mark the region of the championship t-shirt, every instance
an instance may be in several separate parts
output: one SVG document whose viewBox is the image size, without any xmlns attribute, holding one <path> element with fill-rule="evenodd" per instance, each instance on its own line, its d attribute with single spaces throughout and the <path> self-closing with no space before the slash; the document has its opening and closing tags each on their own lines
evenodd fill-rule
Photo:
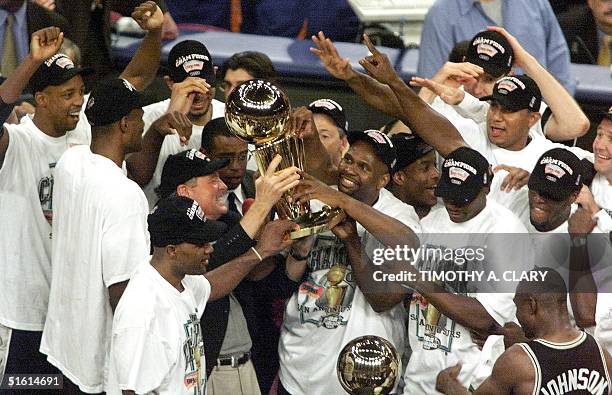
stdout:
<svg viewBox="0 0 612 395">
<path fill-rule="evenodd" d="M 204 395 L 206 387 L 206 373 L 204 348 L 200 320 L 211 291 L 210 284 L 204 275 L 187 276 L 181 281 L 184 289 L 181 293 L 161 276 L 147 259 L 137 269 L 130 281 L 117 307 L 113 322 L 110 367 L 111 378 L 106 393 L 120 395 L 122 390 L 134 390 L 137 394 L 154 393 L 160 395 Z"/>
<path fill-rule="evenodd" d="M 168 156 L 190 149 L 200 150 L 202 137 L 203 126 L 197 125 L 192 125 L 192 133 L 190 138 L 186 145 L 181 145 L 179 136 L 175 134 L 166 136 L 161 148 L 154 173 L 150 182 L 143 188 L 151 210 L 159 199 L 154 190 L 160 185 L 163 167 L 168 157 Z M 145 123 L 144 130 L 145 134 L 153 122 L 166 113 L 170 104 L 170 98 L 162 101 L 143 107 L 144 112 L 143 119 Z M 212 119 L 223 117 L 225 106 L 223 102 L 213 99 L 211 103 L 212 109 Z"/>
<path fill-rule="evenodd" d="M 32 331 L 39 331 L 43 329 L 48 302 L 51 277 L 51 225 L 54 209 L 53 198 L 55 166 L 62 155 L 70 146 L 85 144 L 89 145 L 91 138 L 90 129 L 82 111 L 76 129 L 61 137 L 52 137 L 44 133 L 37 127 L 29 116 L 23 117 L 19 125 L 5 124 L 6 132 L 9 137 L 9 143 L 4 162 L 0 170 L 0 221 L 3 225 L 3 230 L 0 234 L 0 323 L 11 328 Z"/>
<path fill-rule="evenodd" d="M 481 352 L 472 340 L 469 329 L 438 312 L 419 292 L 414 292 L 409 306 L 408 325 L 408 337 L 412 351 L 404 377 L 404 394 L 434 394 L 437 374 L 442 370 L 461 362 L 463 366 L 458 378 L 465 387 L 477 386 L 488 376 L 497 357 L 503 353 L 503 339 L 499 336 L 489 336 Z M 510 211 L 488 198 L 485 208 L 473 218 L 463 223 L 455 223 L 450 220 L 447 210 L 443 208 L 435 210 L 422 220 L 424 234 L 420 244 L 432 250 L 446 251 L 473 250 L 472 258 L 454 258 L 449 254 L 430 255 L 417 261 L 417 269 L 432 272 L 454 272 L 494 268 L 498 274 L 500 268 L 520 268 L 517 262 L 531 261 L 531 251 L 521 248 L 519 239 L 502 234 L 526 234 L 525 228 Z M 443 282 L 447 291 L 477 299 L 493 319 L 501 326 L 515 319 L 515 307 L 513 301 L 513 293 L 500 291 L 493 286 L 486 293 L 472 287 L 471 279 L 458 277 L 448 278 Z M 517 251 L 512 258 L 513 265 L 509 263 L 507 251 Z"/>
<path fill-rule="evenodd" d="M 286 306 L 279 345 L 280 367 L 280 379 L 284 387 L 292 394 L 345 394 L 336 375 L 336 364 L 339 353 L 346 344 L 359 336 L 376 335 L 389 340 L 400 353 L 404 350 L 405 323 L 405 311 L 401 303 L 384 313 L 375 313 L 356 283 L 343 243 L 328 231 L 317 236 L 315 244 L 308 258 L 308 277 L 290 299 Z M 388 190 L 382 189 L 373 208 L 400 221 L 417 233 L 421 230 L 418 218 L 413 208 L 397 199 Z M 374 248 L 385 248 L 358 223 L 357 229 L 368 257 L 372 260 Z"/>
<path fill-rule="evenodd" d="M 62 157 L 55 168 L 54 209 L 56 214 L 53 226 L 52 276 L 48 311 L 41 343 L 41 352 L 48 355 L 48 360 L 83 391 L 93 393 L 104 391 L 112 321 L 112 314 L 108 289 L 111 285 L 128 280 L 137 265 L 149 256 L 150 249 L 146 218 L 149 211 L 145 196 L 139 186 L 128 178 L 122 169 L 106 157 L 92 153 L 87 145 L 70 148 Z"/>
</svg>

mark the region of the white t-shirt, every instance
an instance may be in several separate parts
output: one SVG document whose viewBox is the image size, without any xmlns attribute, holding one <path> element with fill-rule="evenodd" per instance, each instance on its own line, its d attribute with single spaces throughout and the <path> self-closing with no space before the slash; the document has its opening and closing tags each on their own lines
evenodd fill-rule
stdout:
<svg viewBox="0 0 612 395">
<path fill-rule="evenodd" d="M 473 342 L 469 330 L 442 314 L 435 325 L 435 341 L 426 344 L 425 331 L 431 330 L 431 325 L 426 324 L 428 301 L 415 291 L 410 302 L 408 322 L 408 337 L 412 352 L 404 377 L 405 385 L 403 394 L 434 394 L 437 374 L 442 370 L 461 362 L 463 366 L 458 378 L 465 387 L 472 385 L 476 387 L 488 376 L 497 357 L 503 353 L 503 338 L 499 336 L 489 336 L 481 352 Z M 485 248 L 486 267 L 505 268 L 511 269 L 517 267 L 508 263 L 507 251 L 516 251 L 515 262 L 529 261 L 531 251 L 511 248 L 508 243 L 519 243 L 517 239 L 510 237 L 490 236 L 497 234 L 515 233 L 526 234 L 525 228 L 512 212 L 488 198 L 486 206 L 477 216 L 463 223 L 455 223 L 450 220 L 447 210 L 443 208 L 434 211 L 422 220 L 424 235 L 421 243 L 430 247 L 451 248 Z M 476 293 L 470 292 L 469 282 L 459 279 L 451 283 L 447 282 L 446 287 L 457 293 L 472 297 L 478 300 L 495 321 L 502 326 L 515 318 L 515 308 L 512 293 Z M 449 261 L 439 260 L 435 262 L 422 260 L 418 263 L 419 269 L 430 270 L 468 270 L 474 262 Z M 506 244 L 506 248 L 495 248 L 502 242 Z"/>
<path fill-rule="evenodd" d="M 190 149 L 194 149 L 199 150 L 201 146 L 202 132 L 204 127 L 199 125 L 193 125 L 191 137 L 186 145 L 181 145 L 179 135 L 170 135 L 166 136 L 162 145 L 155 170 L 151 181 L 143 188 L 151 210 L 155 204 L 159 200 L 155 190 L 160 184 L 163 167 L 169 155 L 172 155 Z M 146 133 L 153 122 L 160 118 L 167 111 L 170 104 L 170 98 L 162 101 L 143 107 L 144 112 L 143 119 L 145 123 L 144 132 Z M 213 99 L 211 103 L 212 107 L 212 119 L 223 117 L 225 106 L 223 102 Z"/>
<path fill-rule="evenodd" d="M 180 292 L 161 276 L 147 259 L 135 271 L 117 307 L 113 321 L 110 366 L 110 376 L 117 380 L 110 379 L 107 391 L 108 395 L 121 394 L 121 390 L 134 390 L 137 394 L 152 393 L 160 395 L 204 395 L 206 384 L 205 358 L 200 319 L 210 295 L 211 287 L 205 276 L 187 276 L 181 281 L 185 291 Z M 110 385 L 113 381 L 119 384 L 111 389 Z"/>
<path fill-rule="evenodd" d="M 594 218 L 597 222 L 597 226 L 601 232 L 605 233 L 608 232 L 612 232 L 612 185 L 602 174 L 597 173 L 593 180 L 590 188 L 595 201 L 602 210 L 595 214 Z"/>
<path fill-rule="evenodd" d="M 10 139 L 4 162 L 0 170 L 0 222 L 4 228 L 0 235 L 0 324 L 19 330 L 41 331 L 44 325 L 48 302 L 51 276 L 51 223 L 53 212 L 54 169 L 61 156 L 70 146 L 84 144 L 89 145 L 91 138 L 90 129 L 82 112 L 81 119 L 74 130 L 61 137 L 51 137 L 39 130 L 29 116 L 23 117 L 19 125 L 4 124 Z"/>
<path fill-rule="evenodd" d="M 41 343 L 41 352 L 48 355 L 48 360 L 85 392 L 104 392 L 112 319 L 108 288 L 113 284 L 128 281 L 137 264 L 149 257 L 150 247 L 146 219 L 149 211 L 145 196 L 137 184 L 127 178 L 123 170 L 108 158 L 92 153 L 87 145 L 70 148 L 62 157 L 55 169 L 55 213 L 52 263 L 53 267 L 48 311 Z"/>
<path fill-rule="evenodd" d="M 491 199 L 500 204 L 508 209 L 519 218 L 524 225 L 529 222 L 529 211 L 528 188 L 526 184 L 518 190 L 513 189 L 508 192 L 501 190 L 501 186 L 504 180 L 509 173 L 505 170 L 498 170 L 494 175 L 488 196 Z"/>
<path fill-rule="evenodd" d="M 385 313 L 376 313 L 371 307 L 356 283 L 351 270 L 343 243 L 330 232 L 318 235 L 308 261 L 308 266 L 312 272 L 307 280 L 300 285 L 298 291 L 291 297 L 286 306 L 279 344 L 280 368 L 280 378 L 283 386 L 292 394 L 345 394 L 337 378 L 336 369 L 337 357 L 344 346 L 350 341 L 360 336 L 369 335 L 377 335 L 389 340 L 401 354 L 404 349 L 405 323 L 405 311 L 401 303 Z M 397 199 L 387 190 L 383 189 L 373 208 L 402 222 L 416 232 L 420 231 L 419 219 L 413 208 Z M 380 243 L 358 223 L 358 233 L 361 237 L 366 252 L 371 259 L 373 255 L 373 249 L 381 247 Z M 336 277 L 328 281 L 328 276 L 335 273 Z M 329 268 L 336 268 L 332 273 Z"/>
<path fill-rule="evenodd" d="M 458 130 L 468 145 L 482 154 L 489 162 L 493 167 L 502 164 L 517 167 L 531 172 L 540 156 L 545 152 L 553 148 L 561 148 L 566 149 L 572 152 L 581 159 L 586 158 L 593 162 L 593 153 L 577 147 L 569 147 L 559 143 L 555 143 L 545 138 L 541 128 L 537 129 L 539 122 L 530 129 L 529 136 L 531 140 L 522 150 L 516 151 L 508 150 L 497 146 L 490 142 L 488 138 L 486 122 L 486 114 L 489 104 L 481 102 L 472 96 L 466 93 L 464 100 L 458 105 L 451 107 L 459 112 L 463 110 L 462 114 L 474 114 L 474 104 L 481 108 L 480 114 L 484 111 L 485 117 L 476 117 L 475 125 L 478 127 L 462 127 L 465 123 L 456 126 Z M 453 113 L 441 107 L 441 113 L 446 116 Z M 457 116 L 452 116 L 449 120 L 453 121 Z"/>
<path fill-rule="evenodd" d="M 463 101 L 456 105 L 451 107 L 461 116 L 472 120 L 478 124 L 486 123 L 487 116 L 490 106 L 489 102 L 483 101 L 466 92 Z M 532 137 L 545 137 L 545 132 L 543 129 L 540 121 L 538 121 L 530 128 L 529 135 Z M 541 101 L 539 112 L 542 116 L 548 107 L 544 101 Z"/>
</svg>

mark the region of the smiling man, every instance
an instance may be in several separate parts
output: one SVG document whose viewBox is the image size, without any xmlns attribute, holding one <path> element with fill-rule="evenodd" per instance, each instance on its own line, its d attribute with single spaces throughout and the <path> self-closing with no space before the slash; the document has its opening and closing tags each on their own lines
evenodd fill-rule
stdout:
<svg viewBox="0 0 612 395">
<path fill-rule="evenodd" d="M 425 217 L 438 202 L 434 192 L 440 177 L 440 173 L 436 167 L 436 155 L 432 147 L 426 143 L 418 136 L 405 133 L 400 133 L 392 136 L 391 140 L 396 148 L 397 154 L 397 161 L 393 169 L 391 180 L 390 189 L 394 195 L 402 201 L 414 207 L 421 220 Z"/>
</svg>

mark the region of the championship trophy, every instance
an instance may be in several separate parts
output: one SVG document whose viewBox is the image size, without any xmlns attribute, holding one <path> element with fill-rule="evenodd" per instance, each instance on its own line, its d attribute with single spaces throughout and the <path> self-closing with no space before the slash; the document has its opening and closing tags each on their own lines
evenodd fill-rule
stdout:
<svg viewBox="0 0 612 395">
<path fill-rule="evenodd" d="M 399 371 L 399 356 L 393 345 L 382 337 L 369 335 L 356 338 L 351 341 L 342 349 L 337 362 L 337 372 L 339 380 L 344 390 L 353 395 L 371 395 L 388 394 L 393 390 Z"/>
<path fill-rule="evenodd" d="M 284 127 L 289 118 L 291 109 L 288 98 L 278 87 L 267 81 L 255 79 L 244 82 L 236 87 L 228 97 L 225 107 L 225 120 L 228 127 L 235 136 L 255 147 L 252 151 L 260 173 L 265 174 L 267 168 L 276 154 L 281 154 L 282 160 L 277 170 L 281 170 L 288 167 L 295 166 L 303 170 L 305 153 L 302 139 L 292 134 L 285 133 Z M 300 226 L 300 230 L 291 233 L 291 238 L 295 239 L 329 230 L 343 218 L 342 210 L 334 209 L 324 206 L 322 211 L 313 213 L 308 202 L 296 202 L 286 199 L 292 194 L 293 190 L 288 190 L 275 206 L 279 217 L 291 220 Z"/>
</svg>

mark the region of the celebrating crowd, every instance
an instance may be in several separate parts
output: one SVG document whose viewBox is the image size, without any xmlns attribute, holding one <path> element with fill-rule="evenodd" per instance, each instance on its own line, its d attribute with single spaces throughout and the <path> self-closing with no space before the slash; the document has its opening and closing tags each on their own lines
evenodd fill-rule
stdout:
<svg viewBox="0 0 612 395">
<path fill-rule="evenodd" d="M 236 136 L 225 121 L 225 103 L 213 98 L 221 88 L 227 102 L 243 82 L 257 78 L 276 83 L 274 66 L 264 53 L 238 52 L 217 68 L 206 46 L 195 40 L 181 40 L 171 49 L 164 75 L 171 97 L 159 102 L 143 92 L 158 73 L 164 13 L 153 0 L 135 7 L 132 18 L 147 32 L 131 62 L 117 76 L 98 80 L 88 93 L 83 80 L 93 71 L 62 51 L 64 33 L 56 26 L 32 32 L 28 54 L 0 87 L 0 290 L 0 354 L 0 374 L 62 374 L 64 394 L 344 394 L 335 366 L 345 344 L 361 336 L 379 336 L 392 343 L 402 360 L 392 394 L 515 394 L 611 393 L 612 340 L 612 107 L 601 115 L 590 151 L 561 143 L 585 135 L 590 122 L 566 88 L 507 30 L 494 26 L 476 34 L 430 78 L 414 77 L 407 85 L 388 60 L 364 35 L 369 54 L 359 62 L 365 72 L 356 71 L 322 32 L 312 37 L 312 53 L 333 77 L 343 81 L 370 106 L 395 120 L 379 129 L 353 130 L 341 103 L 326 97 L 292 110 L 283 132 L 303 139 L 304 167 L 282 167 L 280 154 L 258 169 L 251 145 Z M 328 206 L 342 211 L 330 230 L 293 240 L 289 235 L 301 227 L 274 210 L 280 199 L 309 203 L 313 212 Z M 483 281 L 446 275 L 469 270 L 516 274 L 515 281 Z M 428 247 L 452 251 L 452 258 L 387 253 Z M 18 99 L 24 90 L 33 94 L 33 113 L 23 115 Z M 483 253 L 468 258 L 467 247 Z M 435 280 L 422 273 L 442 273 Z"/>
</svg>

